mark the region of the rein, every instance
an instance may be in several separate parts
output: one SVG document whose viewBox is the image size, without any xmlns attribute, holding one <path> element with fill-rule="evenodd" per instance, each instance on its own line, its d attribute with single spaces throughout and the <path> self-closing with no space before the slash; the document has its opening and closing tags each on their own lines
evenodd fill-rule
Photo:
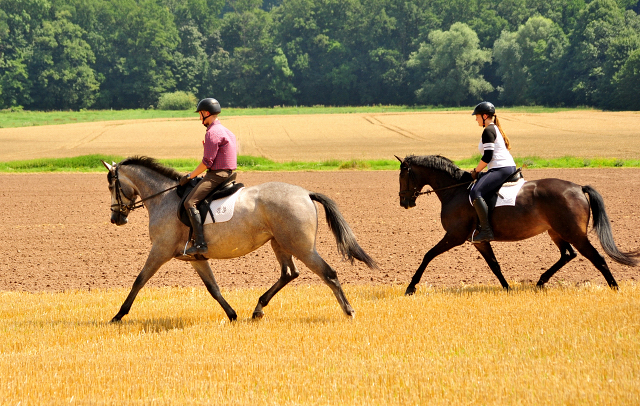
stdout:
<svg viewBox="0 0 640 406">
<path fill-rule="evenodd" d="M 474 182 L 473 181 L 466 182 L 453 185 L 437 189 L 428 190 L 423 192 L 416 189 L 415 187 L 412 194 L 410 190 L 406 190 L 400 191 L 399 196 L 402 197 L 407 197 L 416 198 L 419 196 L 426 194 L 428 195 L 432 193 L 461 186 L 468 185 Z"/>
<path fill-rule="evenodd" d="M 118 202 L 117 204 L 111 204 L 111 212 L 117 212 L 124 213 L 128 210 L 129 212 L 134 210 L 138 208 L 144 207 L 144 202 L 159 195 L 176 188 L 180 185 L 179 184 L 159 192 L 140 200 L 136 202 L 135 199 L 132 199 L 127 196 L 122 189 L 119 179 L 118 174 L 118 169 L 117 167 L 114 173 L 115 180 L 116 198 Z M 122 196 L 131 202 L 127 205 L 123 201 Z M 114 207 L 118 207 L 118 210 L 114 210 Z"/>
</svg>

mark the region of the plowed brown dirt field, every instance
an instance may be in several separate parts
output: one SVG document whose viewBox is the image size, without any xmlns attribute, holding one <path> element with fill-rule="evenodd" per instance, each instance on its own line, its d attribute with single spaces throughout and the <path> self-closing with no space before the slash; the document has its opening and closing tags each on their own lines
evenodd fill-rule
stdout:
<svg viewBox="0 0 640 406">
<path fill-rule="evenodd" d="M 109 222 L 109 196 L 105 174 L 0 174 L 0 290 L 37 292 L 118 287 L 130 287 L 145 261 L 150 246 L 145 209 L 132 213 L 127 226 L 117 227 Z M 318 251 L 337 270 L 341 282 L 353 284 L 407 284 L 425 253 L 444 235 L 439 220 L 440 204 L 435 196 L 420 196 L 417 208 L 406 210 L 399 207 L 397 171 L 341 171 L 335 172 L 260 173 L 239 173 L 239 180 L 248 186 L 274 180 L 295 184 L 327 195 L 335 199 L 357 236 L 362 247 L 379 262 L 381 270 L 372 271 L 360 264 L 353 266 L 341 260 L 324 219 L 323 209 L 319 207 Z M 639 190 L 634 181 L 640 177 L 640 169 L 580 169 L 576 170 L 525 170 L 526 179 L 555 177 L 593 186 L 603 195 L 618 246 L 625 251 L 640 248 Z M 513 243 L 494 243 L 494 250 L 508 282 L 533 282 L 559 258 L 559 252 L 545 233 L 530 240 Z M 472 245 L 468 243 L 434 259 L 425 274 L 421 283 L 443 287 L 475 284 L 500 285 Z M 269 287 L 280 276 L 277 263 L 268 243 L 254 253 L 238 259 L 210 261 L 219 284 L 226 289 L 251 286 Z M 150 281 L 149 286 L 203 286 L 190 264 L 174 260 L 161 268 Z M 601 274 L 581 255 L 556 274 L 550 284 L 605 283 Z M 619 265 L 609 260 L 609 265 L 617 281 L 640 279 L 639 269 Z M 302 273 L 295 284 L 318 284 L 321 280 L 298 262 Z M 593 233 L 590 240 L 602 252 Z"/>
</svg>

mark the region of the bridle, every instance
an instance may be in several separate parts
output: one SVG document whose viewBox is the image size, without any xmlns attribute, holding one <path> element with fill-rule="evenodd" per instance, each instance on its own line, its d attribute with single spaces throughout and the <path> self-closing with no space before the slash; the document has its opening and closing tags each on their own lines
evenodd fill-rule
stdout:
<svg viewBox="0 0 640 406">
<path fill-rule="evenodd" d="M 146 198 L 140 200 L 136 202 L 134 198 L 129 198 L 124 192 L 121 185 L 118 174 L 118 167 L 116 166 L 114 171 L 115 189 L 116 199 L 118 203 L 111 205 L 111 211 L 115 213 L 119 213 L 125 215 L 130 212 L 138 208 L 144 207 L 144 202 L 150 199 L 173 189 L 177 188 L 179 184 L 152 195 Z M 122 197 L 123 197 L 131 203 L 125 204 Z M 117 211 L 114 207 L 118 207 Z"/>
<path fill-rule="evenodd" d="M 475 181 L 468 181 L 470 182 L 465 182 L 448 186 L 441 188 L 429 190 L 422 192 L 422 187 L 419 188 L 414 185 L 413 190 L 408 189 L 399 191 L 399 196 L 402 198 L 409 198 L 416 199 L 420 196 L 426 194 L 428 195 L 432 193 L 461 186 L 468 185 Z M 409 177 L 412 182 L 411 183 L 415 184 L 413 172 L 411 170 L 411 165 L 407 165 L 407 172 Z"/>
</svg>

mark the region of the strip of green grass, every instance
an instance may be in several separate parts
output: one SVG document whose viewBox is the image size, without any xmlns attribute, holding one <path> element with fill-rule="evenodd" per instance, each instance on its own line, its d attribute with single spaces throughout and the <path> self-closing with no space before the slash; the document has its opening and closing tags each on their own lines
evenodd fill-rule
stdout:
<svg viewBox="0 0 640 406">
<path fill-rule="evenodd" d="M 310 171 L 333 170 L 397 170 L 399 166 L 398 160 L 352 160 L 348 161 L 330 160 L 319 162 L 309 162 L 295 161 L 280 163 L 264 158 L 247 156 L 238 156 L 238 171 Z M 7 173 L 54 172 L 94 172 L 105 170 L 100 160 L 108 162 L 120 162 L 125 157 L 109 155 L 87 155 L 73 158 L 48 158 L 20 161 L 0 162 L 0 172 Z M 515 158 L 518 167 L 523 166 L 527 168 L 602 168 L 625 167 L 640 167 L 640 159 L 632 160 L 624 160 L 612 158 L 601 158 L 587 159 L 576 157 L 566 157 L 550 159 L 535 157 Z M 199 159 L 159 159 L 160 162 L 181 172 L 192 171 L 199 163 Z M 480 159 L 480 155 L 454 162 L 463 169 L 472 169 Z"/>
<path fill-rule="evenodd" d="M 0 128 L 10 128 L 103 121 L 172 118 L 190 118 L 197 119 L 197 115 L 191 110 L 179 111 L 134 109 L 136 110 L 100 110 L 56 111 L 45 112 L 37 111 L 23 111 L 0 110 Z M 306 106 L 262 108 L 224 108 L 223 116 L 274 115 L 325 114 L 375 113 L 398 112 L 439 111 L 471 111 L 474 107 L 447 108 L 428 106 L 379 106 L 342 107 L 320 106 L 304 107 Z M 516 112 L 525 111 L 531 113 L 544 113 L 573 110 L 566 108 L 526 107 L 501 108 L 504 112 Z"/>
</svg>

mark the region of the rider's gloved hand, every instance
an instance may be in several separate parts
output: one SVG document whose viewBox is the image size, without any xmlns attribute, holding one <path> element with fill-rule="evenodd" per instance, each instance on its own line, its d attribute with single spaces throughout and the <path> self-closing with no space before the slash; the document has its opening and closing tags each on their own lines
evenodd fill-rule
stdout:
<svg viewBox="0 0 640 406">
<path fill-rule="evenodd" d="M 190 180 L 189 175 L 190 174 L 187 174 L 183 176 L 179 179 L 179 185 L 182 186 L 186 185 Z"/>
<path fill-rule="evenodd" d="M 471 171 L 471 175 L 474 180 L 476 180 L 478 178 L 478 174 L 475 169 L 475 168 Z"/>
</svg>

